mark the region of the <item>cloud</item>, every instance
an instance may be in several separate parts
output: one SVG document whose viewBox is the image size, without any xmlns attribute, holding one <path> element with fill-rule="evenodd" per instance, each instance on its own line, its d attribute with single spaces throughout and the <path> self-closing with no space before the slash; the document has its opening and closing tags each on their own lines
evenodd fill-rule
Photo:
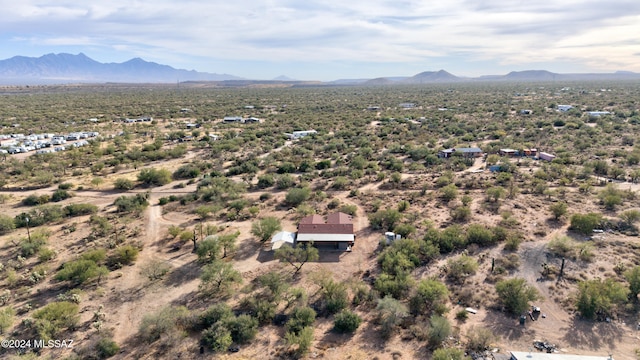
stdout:
<svg viewBox="0 0 640 360">
<path fill-rule="evenodd" d="M 14 43 L 22 39 L 30 44 L 82 46 L 123 51 L 155 61 L 171 58 L 187 63 L 190 58 L 230 61 L 251 59 L 279 63 L 300 62 L 304 63 L 329 62 L 378 63 L 426 63 L 448 57 L 458 57 L 470 62 L 491 60 L 497 64 L 515 64 L 531 62 L 571 61 L 598 69 L 623 68 L 640 70 L 637 59 L 640 46 L 634 37 L 640 32 L 640 2 L 633 0 L 614 0 L 606 2 L 593 0 L 529 1 L 499 0 L 454 0 L 443 2 L 370 0 L 326 1 L 267 0 L 205 1 L 142 0 L 84 1 L 24 0 L 16 3 L 0 0 L 4 10 L 0 31 L 13 35 Z"/>
</svg>

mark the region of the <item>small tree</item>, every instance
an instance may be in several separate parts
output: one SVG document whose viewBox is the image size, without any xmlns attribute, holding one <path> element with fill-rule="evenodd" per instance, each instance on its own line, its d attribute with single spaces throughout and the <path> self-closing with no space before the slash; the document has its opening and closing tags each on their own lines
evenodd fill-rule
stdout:
<svg viewBox="0 0 640 360">
<path fill-rule="evenodd" d="M 135 186 L 134 182 L 126 178 L 119 178 L 114 181 L 114 188 L 117 190 L 121 190 L 125 191 L 133 189 Z"/>
<path fill-rule="evenodd" d="M 495 287 L 501 301 L 507 311 L 513 314 L 522 314 L 529 306 L 529 302 L 537 300 L 539 295 L 536 289 L 528 284 L 525 279 L 519 278 L 512 278 L 514 279 L 509 279 L 498 282 Z"/>
<path fill-rule="evenodd" d="M 226 258 L 228 254 L 228 252 L 233 252 L 235 249 L 235 244 L 237 239 L 241 232 L 237 231 L 235 233 L 220 235 L 217 240 L 221 247 L 223 252 L 222 258 Z"/>
<path fill-rule="evenodd" d="M 221 249 L 221 244 L 218 240 L 218 237 L 215 235 L 210 235 L 203 240 L 199 243 L 196 249 L 196 253 L 200 261 L 207 262 L 211 262 L 215 260 L 218 256 Z M 187 232 L 191 236 L 191 232 Z"/>
<path fill-rule="evenodd" d="M 3 235 L 9 233 L 15 229 L 15 223 L 13 218 L 9 216 L 2 214 L 0 214 L 0 235 Z"/>
<path fill-rule="evenodd" d="M 308 244 L 299 243 L 295 248 L 287 245 L 283 246 L 276 250 L 274 257 L 282 262 L 286 262 L 293 266 L 296 269 L 294 275 L 298 273 L 304 264 L 309 261 L 315 261 L 319 259 L 319 254 L 317 248 L 314 247 L 312 243 Z"/>
<path fill-rule="evenodd" d="M 602 219 L 602 215 L 595 213 L 590 213 L 586 214 L 576 214 L 572 215 L 570 220 L 572 229 L 584 235 L 590 235 L 597 226 L 599 226 Z"/>
<path fill-rule="evenodd" d="M 417 286 L 414 294 L 410 299 L 409 303 L 412 314 L 416 315 L 420 314 L 424 314 L 427 310 L 432 308 L 435 304 L 443 301 L 448 296 L 449 292 L 445 284 L 436 279 L 426 279 L 420 281 Z"/>
<path fill-rule="evenodd" d="M 568 207 L 566 203 L 560 201 L 555 203 L 551 204 L 549 208 L 554 217 L 556 221 L 566 214 L 567 210 Z"/>
<path fill-rule="evenodd" d="M 213 325 L 202 333 L 202 343 L 207 345 L 212 351 L 217 352 L 222 352 L 226 351 L 233 342 L 230 330 L 222 323 L 218 322 Z"/>
<path fill-rule="evenodd" d="M 497 339 L 494 333 L 490 329 L 479 327 L 481 328 L 471 327 L 467 332 L 468 341 L 467 345 L 467 349 L 474 351 L 482 352 L 487 350 L 491 344 L 493 342 Z"/>
<path fill-rule="evenodd" d="M 233 269 L 233 265 L 217 260 L 204 266 L 200 277 L 202 282 L 200 289 L 208 293 L 217 293 L 226 294 L 229 289 L 235 284 L 238 284 L 242 282 L 242 276 L 237 270 Z"/>
<path fill-rule="evenodd" d="M 451 334 L 451 325 L 447 318 L 437 315 L 435 315 L 430 317 L 429 323 L 428 340 L 430 347 L 437 347 L 441 345 L 444 340 Z"/>
<path fill-rule="evenodd" d="M 445 202 L 448 202 L 454 200 L 458 195 L 458 188 L 454 185 L 456 184 L 450 184 L 441 188 L 439 191 L 441 199 Z"/>
<path fill-rule="evenodd" d="M 266 217 L 252 223 L 251 234 L 252 234 L 259 238 L 261 242 L 265 242 L 270 239 L 273 234 L 278 231 L 282 229 L 281 225 L 280 220 L 275 217 Z"/>
<path fill-rule="evenodd" d="M 294 188 L 290 190 L 287 194 L 285 198 L 285 202 L 289 205 L 294 207 L 299 205 L 305 201 L 310 197 L 311 191 L 310 189 L 305 187 L 306 188 Z"/>
<path fill-rule="evenodd" d="M 312 326 L 315 321 L 316 316 L 316 312 L 312 309 L 308 307 L 300 307 L 294 309 L 289 319 L 286 324 L 286 328 L 287 332 L 299 335 L 304 328 Z"/>
<path fill-rule="evenodd" d="M 399 301 L 389 296 L 386 296 L 378 301 L 376 308 L 378 320 L 381 326 L 382 336 L 387 340 L 392 334 L 396 327 L 405 316 L 407 316 L 407 307 Z"/>
</svg>

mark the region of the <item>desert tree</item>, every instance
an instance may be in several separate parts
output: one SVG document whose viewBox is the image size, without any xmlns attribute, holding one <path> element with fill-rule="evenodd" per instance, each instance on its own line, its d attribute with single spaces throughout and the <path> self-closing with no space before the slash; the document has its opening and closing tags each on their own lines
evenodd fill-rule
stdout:
<svg viewBox="0 0 640 360">
<path fill-rule="evenodd" d="M 282 229 L 281 225 L 280 220 L 275 217 L 267 217 L 253 222 L 251 228 L 251 234 L 252 234 L 259 238 L 261 242 L 265 242 L 270 239 L 273 234 L 278 231 Z"/>
<path fill-rule="evenodd" d="M 222 260 L 216 260 L 204 266 L 201 273 L 200 278 L 202 282 L 201 285 L 201 290 L 207 293 L 220 294 L 224 295 L 229 291 L 234 284 L 238 284 L 242 282 L 242 278 L 241 273 L 234 269 L 232 265 L 221 261 Z"/>
<path fill-rule="evenodd" d="M 540 297 L 538 291 L 532 286 L 527 283 L 525 279 L 521 278 L 515 278 L 511 279 L 503 280 L 495 284 L 496 292 L 498 293 L 499 297 L 507 312 L 514 314 L 522 314 L 529 306 L 529 302 L 537 300 Z"/>
<path fill-rule="evenodd" d="M 306 244 L 300 243 L 295 247 L 285 245 L 276 250 L 274 254 L 274 258 L 279 260 L 282 262 L 286 262 L 293 266 L 295 269 L 294 275 L 298 273 L 304 264 L 310 261 L 315 261 L 319 259 L 319 254 L 318 249 L 314 247 L 312 243 Z"/>
</svg>

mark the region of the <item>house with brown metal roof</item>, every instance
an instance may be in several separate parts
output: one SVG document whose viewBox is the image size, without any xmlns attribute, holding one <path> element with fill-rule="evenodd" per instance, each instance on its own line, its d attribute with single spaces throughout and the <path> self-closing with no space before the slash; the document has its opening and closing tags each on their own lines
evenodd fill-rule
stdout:
<svg viewBox="0 0 640 360">
<path fill-rule="evenodd" d="M 316 246 L 323 248 L 330 248 L 340 250 L 350 251 L 355 242 L 354 228 L 351 216 L 342 212 L 338 212 L 327 215 L 326 218 L 316 214 L 308 216 L 300 220 L 298 227 L 298 233 L 296 238 L 296 242 L 301 243 L 309 243 L 313 242 Z"/>
</svg>

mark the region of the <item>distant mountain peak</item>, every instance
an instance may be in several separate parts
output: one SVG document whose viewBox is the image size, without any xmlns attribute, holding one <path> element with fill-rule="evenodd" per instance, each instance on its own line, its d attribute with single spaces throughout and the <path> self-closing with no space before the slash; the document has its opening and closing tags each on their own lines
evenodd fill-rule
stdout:
<svg viewBox="0 0 640 360">
<path fill-rule="evenodd" d="M 273 81 L 296 81 L 296 79 L 291 78 L 285 75 L 281 75 L 274 78 Z"/>
</svg>

